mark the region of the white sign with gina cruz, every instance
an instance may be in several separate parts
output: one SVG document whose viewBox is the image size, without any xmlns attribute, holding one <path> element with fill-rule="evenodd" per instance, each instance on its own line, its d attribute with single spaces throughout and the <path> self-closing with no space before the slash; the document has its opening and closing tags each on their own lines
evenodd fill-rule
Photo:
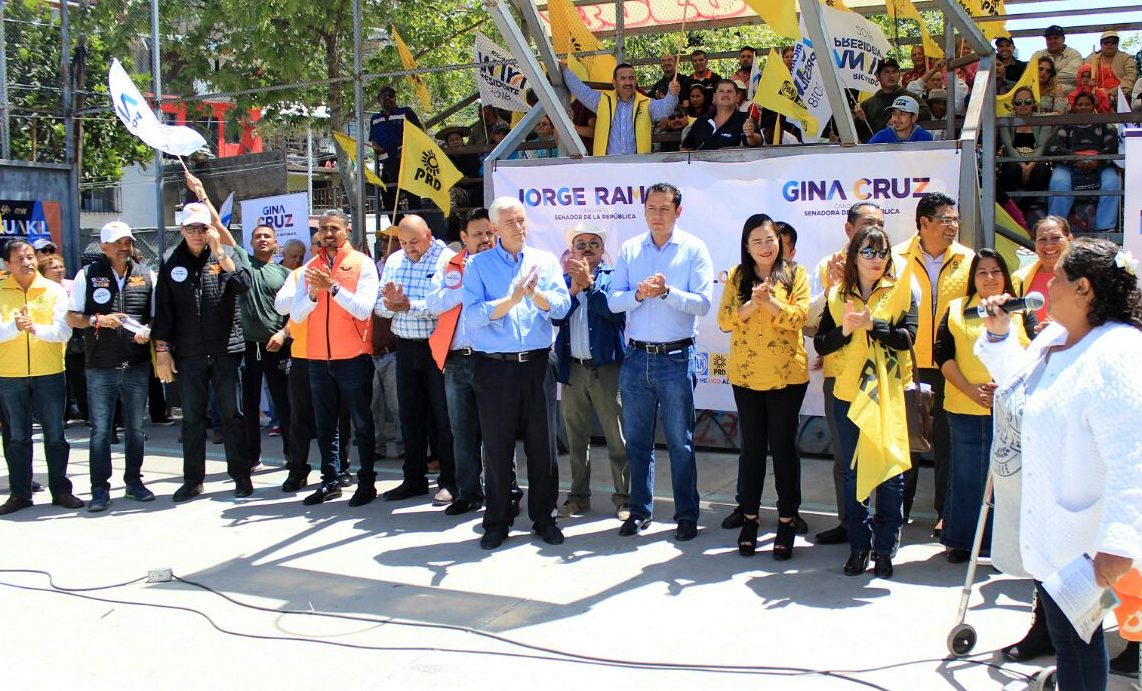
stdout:
<svg viewBox="0 0 1142 691">
<path fill-rule="evenodd" d="M 309 201 L 306 193 L 302 192 L 240 201 L 242 219 L 243 245 L 252 255 L 251 239 L 255 228 L 263 224 L 273 228 L 276 236 L 279 252 L 290 239 L 298 239 L 305 245 L 307 256 L 310 238 L 309 222 Z"/>
</svg>

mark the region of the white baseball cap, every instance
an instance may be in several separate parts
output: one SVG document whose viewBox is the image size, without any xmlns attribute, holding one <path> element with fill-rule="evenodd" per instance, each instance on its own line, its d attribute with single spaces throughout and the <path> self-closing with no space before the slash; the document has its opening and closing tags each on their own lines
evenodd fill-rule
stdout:
<svg viewBox="0 0 1142 691">
<path fill-rule="evenodd" d="M 103 226 L 100 232 L 100 243 L 113 243 L 125 237 L 134 240 L 132 231 L 128 224 L 121 221 L 115 221 L 107 223 Z"/>
<path fill-rule="evenodd" d="M 912 114 L 919 115 L 919 104 L 913 97 L 903 95 L 896 98 L 894 101 L 886 110 L 898 110 Z"/>
<path fill-rule="evenodd" d="M 49 247 L 53 250 L 58 249 L 53 241 L 46 238 L 41 238 L 36 240 L 32 243 L 34 251 L 41 251 Z"/>
<path fill-rule="evenodd" d="M 212 221 L 210 212 L 205 204 L 195 202 L 186 204 L 183 209 L 183 215 L 182 226 L 198 224 L 210 226 Z"/>
</svg>

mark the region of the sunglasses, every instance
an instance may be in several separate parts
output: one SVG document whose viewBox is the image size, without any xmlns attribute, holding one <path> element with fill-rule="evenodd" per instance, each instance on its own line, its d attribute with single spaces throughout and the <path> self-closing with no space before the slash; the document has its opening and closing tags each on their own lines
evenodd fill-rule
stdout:
<svg viewBox="0 0 1142 691">
<path fill-rule="evenodd" d="M 888 248 L 877 250 L 870 246 L 862 247 L 858 252 L 859 255 L 867 260 L 871 260 L 875 258 L 885 259 L 891 254 L 891 249 Z"/>
<path fill-rule="evenodd" d="M 49 246 L 37 251 L 40 253 L 48 255 L 55 254 L 55 248 Z"/>
<path fill-rule="evenodd" d="M 602 246 L 600 242 L 596 241 L 584 241 L 582 242 L 577 242 L 573 245 L 575 249 L 581 251 L 589 248 L 592 249 L 598 249 Z"/>
<path fill-rule="evenodd" d="M 1032 99 L 1016 99 L 1011 102 L 1016 106 L 1027 106 L 1034 105 L 1035 101 Z"/>
<path fill-rule="evenodd" d="M 207 231 L 207 226 L 202 224 L 192 224 L 183 227 L 184 231 L 190 234 L 205 234 Z"/>
</svg>

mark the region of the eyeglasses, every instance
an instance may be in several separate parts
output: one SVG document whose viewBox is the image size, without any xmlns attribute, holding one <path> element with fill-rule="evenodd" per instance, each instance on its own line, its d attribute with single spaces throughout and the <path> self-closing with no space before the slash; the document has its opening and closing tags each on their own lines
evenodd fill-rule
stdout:
<svg viewBox="0 0 1142 691">
<path fill-rule="evenodd" d="M 858 252 L 859 255 L 867 260 L 871 260 L 875 258 L 885 259 L 891 254 L 891 249 L 888 248 L 877 250 L 870 246 L 862 247 Z"/>
<path fill-rule="evenodd" d="M 574 249 L 581 251 L 589 248 L 592 249 L 599 249 L 603 245 L 598 241 L 584 241 L 580 242 L 576 242 L 574 245 Z"/>
<path fill-rule="evenodd" d="M 940 215 L 942 216 L 929 216 L 929 218 L 944 225 L 959 225 L 961 221 L 960 217 L 954 216 Z"/>
<path fill-rule="evenodd" d="M 1016 99 L 1012 101 L 1015 106 L 1030 106 L 1035 104 L 1035 101 L 1032 99 Z"/>
<path fill-rule="evenodd" d="M 191 224 L 183 227 L 183 230 L 189 234 L 205 234 L 207 231 L 207 226 L 203 224 Z"/>
<path fill-rule="evenodd" d="M 39 253 L 49 255 L 55 254 L 56 248 L 49 246 L 42 249 L 38 250 Z"/>
</svg>

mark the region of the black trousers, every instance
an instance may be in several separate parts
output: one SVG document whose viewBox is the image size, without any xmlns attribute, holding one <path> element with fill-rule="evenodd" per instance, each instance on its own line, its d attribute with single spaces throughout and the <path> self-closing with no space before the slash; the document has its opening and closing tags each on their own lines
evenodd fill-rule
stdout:
<svg viewBox="0 0 1142 691">
<path fill-rule="evenodd" d="M 65 402 L 65 425 L 69 415 L 71 404 L 74 403 L 81 419 L 86 420 L 90 419 L 87 396 L 85 357 L 83 352 L 75 353 L 65 352 L 65 368 L 68 396 Z"/>
<path fill-rule="evenodd" d="M 801 498 L 801 466 L 796 443 L 800 409 L 808 383 L 790 385 L 777 389 L 760 391 L 734 385 L 733 390 L 738 410 L 742 442 L 742 452 L 739 457 L 739 476 L 741 480 L 741 505 L 745 515 L 757 515 L 766 474 L 767 454 L 772 451 L 778 512 L 781 518 L 793 518 L 798 511 Z"/>
<path fill-rule="evenodd" d="M 440 465 L 438 485 L 456 494 L 455 458 L 453 448 L 453 437 L 449 421 L 443 374 L 435 363 L 428 342 L 400 338 L 397 343 L 396 356 L 396 375 L 401 429 L 406 451 L 403 472 L 405 482 L 418 485 L 428 483 L 426 462 L 429 436 L 435 430 L 435 453 Z M 436 424 L 429 424 L 430 415 Z"/>
<path fill-rule="evenodd" d="M 168 406 L 165 389 L 162 383 L 155 375 L 152 364 L 149 375 L 148 399 L 149 415 L 152 423 L 163 421 L 169 419 Z"/>
<path fill-rule="evenodd" d="M 261 456 L 260 402 L 263 376 L 268 384 L 270 396 L 280 423 L 284 457 L 289 457 L 290 405 L 288 391 L 289 343 L 276 352 L 267 351 L 264 344 L 247 341 L 246 346 L 242 384 L 242 409 L 245 423 L 246 453 L 252 464 L 256 464 Z"/>
<path fill-rule="evenodd" d="M 474 384 L 478 408 L 488 413 L 478 416 L 485 450 L 485 495 L 486 509 L 483 523 L 485 530 L 506 530 L 514 523 L 511 510 L 515 441 L 522 435 L 526 457 L 528 488 L 528 514 L 534 528 L 552 523 L 558 491 L 558 469 L 555 437 L 557 424 L 555 379 L 547 356 L 537 354 L 524 363 L 498 360 L 480 355 L 476 365 Z"/>
<path fill-rule="evenodd" d="M 316 436 L 312 398 L 308 375 L 309 360 L 291 356 L 288 381 L 289 419 L 290 432 L 288 440 L 287 467 L 290 476 L 303 477 L 313 470 L 308 460 L 310 447 Z M 348 408 L 343 405 L 339 411 L 338 432 L 336 441 L 341 472 L 348 471 L 350 464 L 349 459 L 350 419 Z"/>
<path fill-rule="evenodd" d="M 930 368 L 918 369 L 917 382 L 929 384 L 934 392 L 933 423 L 934 487 L 934 508 L 938 516 L 942 519 L 949 478 L 950 462 L 950 432 L 946 414 L 943 407 L 945 380 L 939 370 Z M 903 502 L 903 514 L 906 523 L 913 504 L 917 486 L 920 458 L 920 454 L 912 453 L 912 468 L 904 473 L 905 484 Z"/>
<path fill-rule="evenodd" d="M 183 464 L 185 484 L 199 484 L 205 480 L 205 431 L 209 417 L 209 386 L 213 385 L 221 422 L 228 473 L 232 479 L 248 478 L 250 474 L 250 459 L 245 456 L 245 436 L 242 417 L 238 409 L 237 393 L 241 353 L 224 353 L 216 355 L 206 355 L 175 358 L 183 411 L 182 433 L 184 460 Z"/>
</svg>

